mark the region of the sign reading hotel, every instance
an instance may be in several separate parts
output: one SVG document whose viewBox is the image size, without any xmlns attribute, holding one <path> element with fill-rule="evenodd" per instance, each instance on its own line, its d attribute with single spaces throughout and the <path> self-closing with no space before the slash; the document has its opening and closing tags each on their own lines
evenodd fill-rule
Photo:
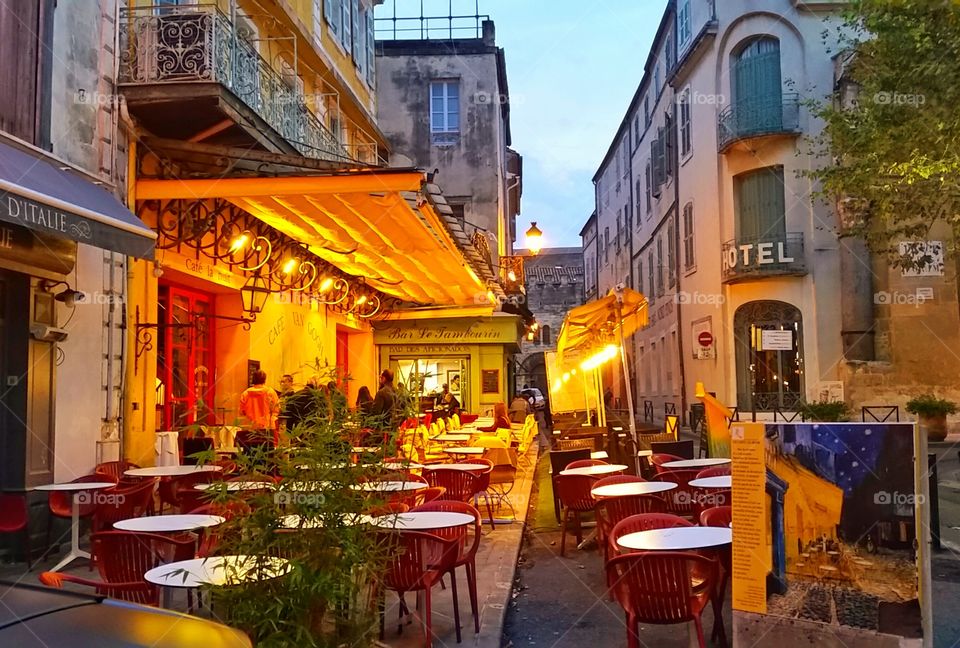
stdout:
<svg viewBox="0 0 960 648">
<path fill-rule="evenodd" d="M 723 263 L 726 270 L 742 270 L 776 264 L 783 265 L 794 263 L 795 259 L 787 254 L 785 241 L 768 241 L 766 242 L 744 244 L 732 246 L 724 250 Z"/>
<path fill-rule="evenodd" d="M 374 330 L 374 343 L 384 345 L 475 344 L 503 344 L 516 343 L 518 339 L 515 319 L 506 317 L 504 321 L 476 320 L 468 321 L 456 320 L 421 322 L 383 323 Z"/>
</svg>

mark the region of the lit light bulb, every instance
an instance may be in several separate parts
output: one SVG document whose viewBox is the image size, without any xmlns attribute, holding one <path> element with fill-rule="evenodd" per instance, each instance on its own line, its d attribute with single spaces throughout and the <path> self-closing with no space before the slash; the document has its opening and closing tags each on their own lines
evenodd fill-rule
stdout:
<svg viewBox="0 0 960 648">
<path fill-rule="evenodd" d="M 249 236 L 246 234 L 240 234 L 239 236 L 235 237 L 230 246 L 230 252 L 235 253 L 243 249 L 246 245 L 249 240 Z"/>
<path fill-rule="evenodd" d="M 284 264 L 282 268 L 283 272 L 288 275 L 294 272 L 297 266 L 297 260 L 294 258 L 289 258 Z"/>
<path fill-rule="evenodd" d="M 507 275 L 508 279 L 513 282 L 517 280 L 516 273 L 512 270 L 510 270 Z"/>
<path fill-rule="evenodd" d="M 356 306 L 361 306 L 367 302 L 367 296 L 365 295 L 360 295 L 356 301 Z"/>
<path fill-rule="evenodd" d="M 318 290 L 322 293 L 324 293 L 328 291 L 332 288 L 334 284 L 334 280 L 328 277 L 324 279 L 321 283 Z"/>
</svg>

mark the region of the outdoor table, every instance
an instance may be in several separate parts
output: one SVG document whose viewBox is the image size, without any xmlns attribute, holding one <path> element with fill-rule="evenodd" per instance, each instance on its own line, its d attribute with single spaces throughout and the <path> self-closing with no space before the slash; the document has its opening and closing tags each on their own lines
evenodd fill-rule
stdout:
<svg viewBox="0 0 960 648">
<path fill-rule="evenodd" d="M 174 515 L 149 516 L 126 519 L 114 523 L 114 528 L 123 531 L 155 533 L 166 533 L 191 531 L 221 525 L 225 520 L 222 516 L 199 514 L 178 514 Z"/>
<path fill-rule="evenodd" d="M 591 495 L 597 498 L 610 497 L 619 497 L 633 495 L 649 495 L 668 491 L 678 488 L 677 484 L 669 482 L 626 482 L 628 483 L 611 484 L 595 488 L 591 491 Z"/>
<path fill-rule="evenodd" d="M 376 527 L 410 531 L 421 531 L 462 526 L 472 523 L 475 519 L 473 515 L 455 512 L 442 512 L 428 511 L 420 512 L 411 512 L 374 518 L 372 522 Z"/>
<path fill-rule="evenodd" d="M 482 470 L 486 469 L 490 466 L 483 464 L 465 462 L 461 463 L 437 464 L 429 469 L 448 469 L 469 471 Z"/>
<path fill-rule="evenodd" d="M 563 470 L 559 474 L 564 476 L 573 475 L 577 475 L 597 477 L 619 472 L 626 470 L 628 466 L 620 464 L 600 464 L 598 465 L 586 466 L 570 469 Z"/>
<path fill-rule="evenodd" d="M 290 529 L 320 529 L 324 528 L 323 519 L 319 517 L 312 517 L 304 518 L 302 515 L 292 514 L 281 517 L 280 521 L 283 528 Z M 353 526 L 364 524 L 373 524 L 374 517 L 364 514 L 358 514 L 351 519 L 347 524 Z"/>
<path fill-rule="evenodd" d="M 609 458 L 607 451 L 601 451 L 595 451 L 591 452 L 590 458 L 594 460 L 605 460 Z"/>
<path fill-rule="evenodd" d="M 378 446 L 370 446 L 362 447 L 364 446 L 352 447 L 352 453 L 357 454 L 369 453 L 370 454 L 381 452 L 382 448 Z"/>
<path fill-rule="evenodd" d="M 470 434 L 440 434 L 430 440 L 442 443 L 447 442 L 457 443 L 462 442 L 467 442 L 470 438 Z"/>
<path fill-rule="evenodd" d="M 711 477 L 692 480 L 689 482 L 690 486 L 697 488 L 705 488 L 728 489 L 732 487 L 732 479 L 730 475 L 726 475 L 724 476 Z"/>
<path fill-rule="evenodd" d="M 287 574 L 293 568 L 286 559 L 275 557 L 262 557 L 239 555 L 230 555 L 178 561 L 153 568 L 144 574 L 144 579 L 148 582 L 162 587 L 162 596 L 161 607 L 170 608 L 170 588 L 195 588 L 204 585 L 222 586 L 271 579 Z"/>
<path fill-rule="evenodd" d="M 629 550 L 648 551 L 682 551 L 720 547 L 732 543 L 732 530 L 728 528 L 692 526 L 642 531 L 624 535 L 617 540 L 619 546 Z"/>
<path fill-rule="evenodd" d="M 271 482 L 261 481 L 230 481 L 228 482 L 216 482 L 196 484 L 192 487 L 196 490 L 219 490 L 225 488 L 227 492 L 251 491 L 260 490 L 269 490 L 274 488 L 275 484 Z"/>
<path fill-rule="evenodd" d="M 38 486 L 33 490 L 52 492 L 57 491 L 70 493 L 72 505 L 71 540 L 70 551 L 57 565 L 50 570 L 55 572 L 60 570 L 77 558 L 90 558 L 90 553 L 79 549 L 79 507 L 78 494 L 87 491 L 92 491 L 115 487 L 115 482 L 69 482 L 67 483 L 57 483 Z"/>
<path fill-rule="evenodd" d="M 732 461 L 728 458 L 702 458 L 698 459 L 688 459 L 665 462 L 662 467 L 670 469 L 682 469 L 705 468 L 729 464 Z"/>
<path fill-rule="evenodd" d="M 403 481 L 369 481 L 354 485 L 353 484 L 352 488 L 365 491 L 388 492 L 414 491 L 426 488 L 429 485 L 421 482 Z"/>
<path fill-rule="evenodd" d="M 413 462 L 387 462 L 382 465 L 389 470 L 417 470 L 425 468 L 425 466 L 419 463 Z"/>
<path fill-rule="evenodd" d="M 157 466 L 153 467 L 129 469 L 124 472 L 125 476 L 136 477 L 178 477 L 205 472 L 217 472 L 222 471 L 222 467 L 218 465 L 179 465 L 177 466 Z"/>
<path fill-rule="evenodd" d="M 482 455 L 486 449 L 479 447 L 452 447 L 450 448 L 443 448 L 445 453 L 458 455 Z"/>
</svg>

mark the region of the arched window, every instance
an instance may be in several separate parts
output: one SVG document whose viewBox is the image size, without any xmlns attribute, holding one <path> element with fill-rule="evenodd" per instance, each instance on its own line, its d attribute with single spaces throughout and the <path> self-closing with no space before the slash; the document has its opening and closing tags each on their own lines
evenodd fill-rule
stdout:
<svg viewBox="0 0 960 648">
<path fill-rule="evenodd" d="M 778 301 L 753 301 L 740 306 L 735 312 L 734 321 L 737 385 L 737 406 L 744 412 L 755 406 L 757 411 L 795 410 L 804 394 L 803 332 L 801 312 L 793 305 Z M 764 334 L 772 331 L 776 331 L 776 338 Z"/>
<path fill-rule="evenodd" d="M 736 51 L 731 62 L 731 89 L 736 112 L 737 132 L 741 134 L 779 131 L 782 126 L 782 88 L 779 40 L 765 36 L 750 40 Z"/>
<path fill-rule="evenodd" d="M 550 325 L 542 325 L 542 338 L 543 344 L 547 345 L 551 345 L 550 332 Z"/>
</svg>

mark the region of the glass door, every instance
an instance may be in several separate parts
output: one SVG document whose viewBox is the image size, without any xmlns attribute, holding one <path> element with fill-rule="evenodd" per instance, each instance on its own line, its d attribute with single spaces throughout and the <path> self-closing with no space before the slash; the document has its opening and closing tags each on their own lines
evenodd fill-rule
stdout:
<svg viewBox="0 0 960 648">
<path fill-rule="evenodd" d="M 172 429 L 196 423 L 212 422 L 214 390 L 214 374 L 213 335 L 209 317 L 213 314 L 211 296 L 173 285 L 161 286 L 159 303 L 160 341 L 157 373 L 161 384 L 157 391 L 163 394 L 162 407 L 162 423 L 164 429 Z"/>
</svg>

